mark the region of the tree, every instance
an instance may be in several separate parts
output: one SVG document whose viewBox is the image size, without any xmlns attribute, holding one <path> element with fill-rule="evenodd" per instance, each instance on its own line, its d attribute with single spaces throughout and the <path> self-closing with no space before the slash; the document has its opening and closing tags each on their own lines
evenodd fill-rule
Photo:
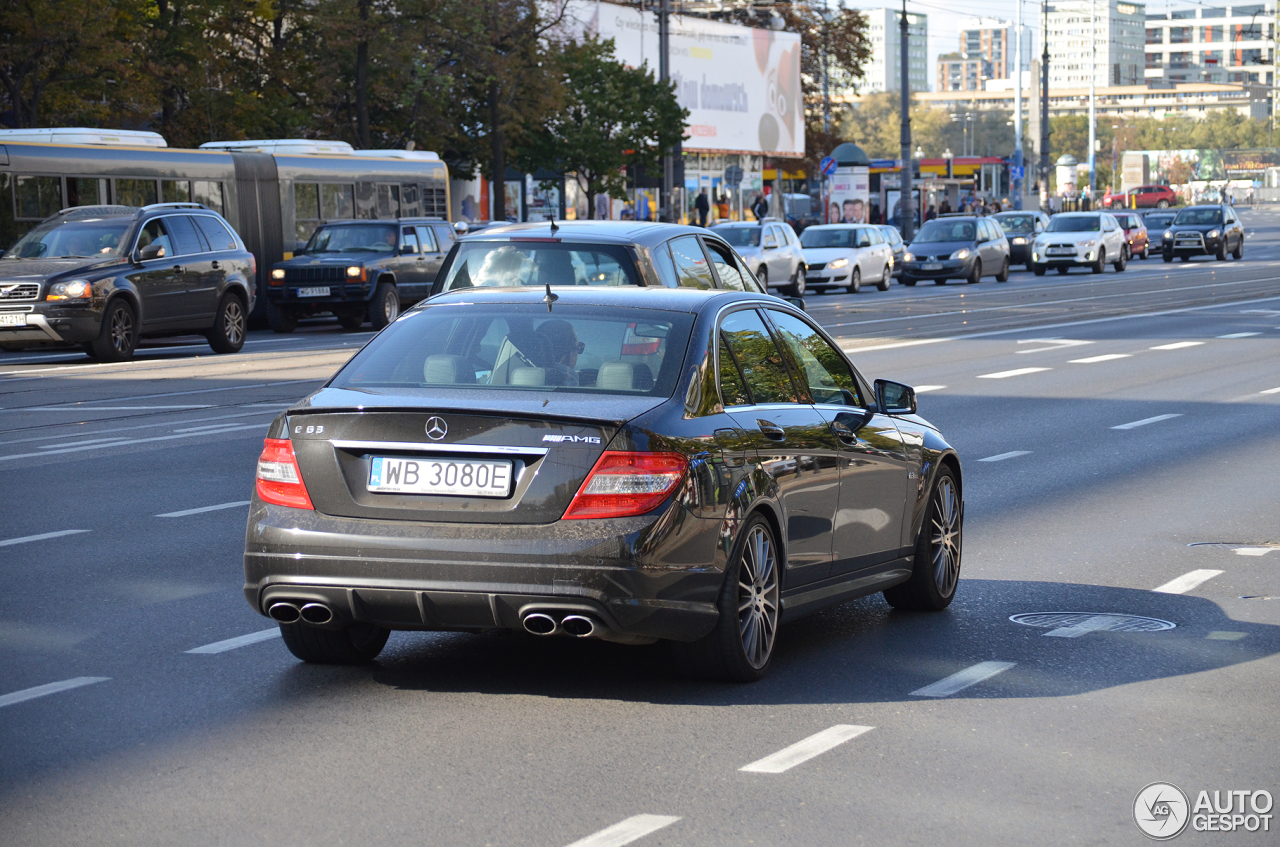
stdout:
<svg viewBox="0 0 1280 847">
<path fill-rule="evenodd" d="M 660 83 L 646 65 L 630 69 L 615 59 L 613 40 L 602 41 L 592 38 L 580 44 L 563 44 L 550 63 L 565 93 L 562 105 L 553 113 L 537 117 L 525 131 L 526 141 L 517 157 L 519 165 L 529 173 L 546 166 L 573 173 L 588 197 L 589 217 L 595 218 L 594 196 L 601 193 L 624 200 L 627 166 L 638 166 L 647 170 L 660 169 L 663 152 L 682 140 L 689 112 L 678 104 L 673 83 Z"/>
</svg>

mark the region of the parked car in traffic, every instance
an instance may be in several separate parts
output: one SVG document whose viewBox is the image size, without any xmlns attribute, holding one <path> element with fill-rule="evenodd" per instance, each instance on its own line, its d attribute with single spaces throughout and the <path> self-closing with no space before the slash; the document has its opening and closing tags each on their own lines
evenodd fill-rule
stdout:
<svg viewBox="0 0 1280 847">
<path fill-rule="evenodd" d="M 864 281 L 875 283 L 881 291 L 887 291 L 890 287 L 894 262 L 892 249 L 879 228 L 870 225 L 830 224 L 809 226 L 800 237 L 806 269 L 806 286 L 818 292 L 842 286 L 852 293 L 859 293 Z"/>
<path fill-rule="evenodd" d="M 1180 211 L 1161 237 L 1162 257 L 1165 262 L 1172 262 L 1175 256 L 1186 262 L 1194 255 L 1213 255 L 1220 261 L 1225 261 L 1229 255 L 1237 260 L 1243 257 L 1244 229 L 1233 209 L 1228 205 L 1213 204 L 1186 207 Z"/>
<path fill-rule="evenodd" d="M 978 283 L 984 275 L 994 275 L 998 282 L 1008 281 L 1011 262 L 1009 242 L 999 224 L 993 218 L 955 215 L 947 215 L 926 222 L 916 234 L 903 257 L 902 284 L 913 287 L 919 279 L 931 279 L 940 286 L 950 279 L 960 279 L 970 283 Z"/>
<path fill-rule="evenodd" d="M 1112 214 L 1105 212 L 1073 212 L 1054 215 L 1045 231 L 1033 242 L 1032 269 L 1037 276 L 1043 276 L 1048 268 L 1055 268 L 1059 274 L 1066 274 L 1072 267 L 1087 266 L 1095 273 L 1102 273 L 1106 263 L 1111 262 L 1118 273 L 1125 270 L 1129 256 L 1129 245 L 1124 231 Z"/>
<path fill-rule="evenodd" d="M 1148 184 L 1132 188 L 1122 194 L 1110 196 L 1109 202 L 1104 203 L 1111 208 L 1159 208 L 1163 209 L 1180 203 L 1180 198 L 1168 185 Z"/>
<path fill-rule="evenodd" d="M 1030 270 L 1031 262 L 1031 246 L 1036 236 L 1044 230 L 1050 219 L 1049 215 L 1036 209 L 1027 211 L 1013 211 L 997 213 L 991 217 L 998 222 L 1005 234 L 1010 246 L 1010 261 L 1015 264 L 1025 264 Z"/>
<path fill-rule="evenodd" d="M 785 222 L 770 217 L 756 222 L 727 222 L 718 224 L 712 229 L 735 249 L 744 259 L 761 284 L 767 288 L 782 288 L 786 294 L 797 297 L 803 296 L 805 289 L 805 269 L 803 253 L 798 237 L 792 227 Z"/>
<path fill-rule="evenodd" d="M 1141 215 L 1134 212 L 1115 212 L 1114 216 L 1124 232 L 1129 246 L 1129 253 L 1131 257 L 1135 256 L 1145 260 L 1149 258 L 1150 252 L 1150 247 L 1148 229 Z"/>
<path fill-rule="evenodd" d="M 272 330 L 281 333 L 293 332 L 300 318 L 329 313 L 336 317 L 344 329 L 356 330 L 368 319 L 377 330 L 391 323 L 404 308 L 428 296 L 445 256 L 457 237 L 454 225 L 435 219 L 403 218 L 396 220 L 347 220 L 322 223 L 292 258 L 276 264 L 271 271 L 268 289 L 268 317 Z"/>
<path fill-rule="evenodd" d="M 769 671 L 780 626 L 806 613 L 879 591 L 893 607 L 936 612 L 952 602 L 960 575 L 963 529 L 960 461 L 939 430 L 918 416 L 914 390 L 897 382 L 866 380 L 835 341 L 791 304 L 760 293 L 612 285 L 545 285 L 539 272 L 515 286 L 454 289 L 421 303 L 372 340 L 316 392 L 291 406 L 271 423 L 258 464 L 244 547 L 245 595 L 251 609 L 278 622 L 285 646 L 304 662 L 365 663 L 380 653 L 391 630 L 510 631 L 638 644 L 666 641 L 679 668 L 697 677 L 750 682 Z M 530 238 L 495 247 L 495 264 L 561 242 Z M 462 241 L 454 257 L 486 243 Z"/>
<path fill-rule="evenodd" d="M 875 225 L 884 236 L 892 250 L 894 262 L 893 273 L 893 278 L 900 278 L 902 273 L 902 260 L 907 248 L 899 230 L 893 226 L 885 224 Z"/>
<path fill-rule="evenodd" d="M 132 359 L 140 338 L 202 334 L 217 354 L 240 351 L 254 300 L 255 259 L 224 217 L 202 205 L 191 203 L 164 203 L 145 206 L 87 206 L 65 209 L 30 229 L 0 259 L 0 349 L 17 350 L 33 346 L 79 344 L 89 355 L 106 362 Z"/>
</svg>

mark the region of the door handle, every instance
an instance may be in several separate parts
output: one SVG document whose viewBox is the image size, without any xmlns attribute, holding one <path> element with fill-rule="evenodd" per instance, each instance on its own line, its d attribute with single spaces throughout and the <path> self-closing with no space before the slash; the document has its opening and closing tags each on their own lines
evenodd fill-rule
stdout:
<svg viewBox="0 0 1280 847">
<path fill-rule="evenodd" d="M 786 441 L 786 436 L 785 431 L 780 427 L 770 421 L 759 419 L 756 422 L 763 434 L 771 440 L 778 441 Z"/>
<path fill-rule="evenodd" d="M 180 265 L 176 265 L 171 269 L 176 273 L 184 273 L 184 268 Z"/>
<path fill-rule="evenodd" d="M 218 261 L 217 260 L 213 260 L 211 264 L 211 267 L 215 270 L 219 269 L 220 265 Z"/>
<path fill-rule="evenodd" d="M 856 444 L 858 440 L 857 434 L 845 424 L 839 421 L 835 421 L 830 424 L 831 429 L 840 441 L 850 444 Z"/>
</svg>

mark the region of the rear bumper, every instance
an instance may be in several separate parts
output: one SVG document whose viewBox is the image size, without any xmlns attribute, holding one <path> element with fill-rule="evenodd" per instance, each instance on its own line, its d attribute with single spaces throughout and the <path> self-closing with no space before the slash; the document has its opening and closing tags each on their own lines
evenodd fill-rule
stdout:
<svg viewBox="0 0 1280 847">
<path fill-rule="evenodd" d="M 400 522 L 341 518 L 265 504 L 255 499 L 249 515 L 244 562 L 246 601 L 262 615 L 275 602 L 323 602 L 331 608 L 339 620 L 363 621 L 401 630 L 459 630 L 520 629 L 523 616 L 535 610 L 554 614 L 587 613 L 603 623 L 601 637 L 616 640 L 654 637 L 692 642 L 710 632 L 719 616 L 715 605 L 723 580 L 724 558 L 717 544 L 719 521 L 694 518 L 677 503 L 637 518 L 596 521 L 567 521 L 538 525 L 512 525 Z"/>
</svg>

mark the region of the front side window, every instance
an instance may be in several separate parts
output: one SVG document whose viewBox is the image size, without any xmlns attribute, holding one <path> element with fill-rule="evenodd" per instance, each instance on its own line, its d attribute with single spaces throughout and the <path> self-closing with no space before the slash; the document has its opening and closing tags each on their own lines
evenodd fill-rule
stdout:
<svg viewBox="0 0 1280 847">
<path fill-rule="evenodd" d="M 169 257 L 174 255 L 174 249 L 167 229 L 161 219 L 157 218 L 147 222 L 140 231 L 135 249 L 139 250 L 153 244 L 159 245 L 164 251 L 162 257 Z"/>
<path fill-rule="evenodd" d="M 714 288 L 711 272 L 704 253 L 696 237 L 692 236 L 684 236 L 668 242 L 674 263 L 679 286 L 703 289 Z"/>
<path fill-rule="evenodd" d="M 398 243 L 398 228 L 392 224 L 385 226 L 354 224 L 325 226 L 316 231 L 307 246 L 306 253 L 311 254 L 336 253 L 394 253 Z"/>
<path fill-rule="evenodd" d="M 802 379 L 807 385 L 815 403 L 833 405 L 863 406 L 852 371 L 842 355 L 834 348 L 809 324 L 792 314 L 770 309 L 769 314 Z"/>
<path fill-rule="evenodd" d="M 802 402 L 788 373 L 782 355 L 758 313 L 753 310 L 742 310 L 727 315 L 722 321 L 721 332 L 742 372 L 746 386 L 755 404 L 793 403 Z"/>
<path fill-rule="evenodd" d="M 120 255 L 122 242 L 132 221 L 129 217 L 102 220 L 76 221 L 61 223 L 53 222 L 36 226 L 15 243 L 4 255 L 4 259 L 91 257 Z"/>
<path fill-rule="evenodd" d="M 453 257 L 441 291 L 478 287 L 496 287 L 588 285 L 620 286 L 640 284 L 632 258 L 623 246 L 608 244 L 584 244 L 529 240 L 507 242 L 480 241 L 462 243 Z"/>
</svg>

